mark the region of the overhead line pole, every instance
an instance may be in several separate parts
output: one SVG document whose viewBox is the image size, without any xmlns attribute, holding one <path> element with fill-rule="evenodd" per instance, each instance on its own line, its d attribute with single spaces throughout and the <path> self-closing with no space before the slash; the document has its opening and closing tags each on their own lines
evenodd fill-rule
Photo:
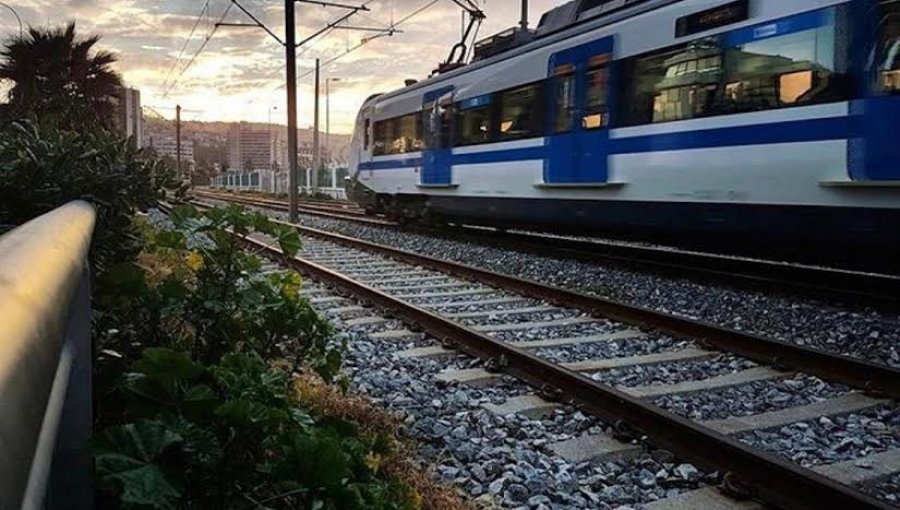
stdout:
<svg viewBox="0 0 900 510">
<path fill-rule="evenodd" d="M 313 169 L 311 173 L 311 193 L 314 197 L 318 190 L 318 174 L 321 163 L 320 148 L 319 129 L 320 79 L 320 61 L 317 57 L 315 67 L 315 86 L 314 99 L 315 103 L 314 110 L 313 155 Z"/>
<path fill-rule="evenodd" d="M 179 177 L 184 181 L 184 176 L 182 172 L 181 153 L 181 108 L 180 104 L 176 106 L 176 166 Z"/>
<path fill-rule="evenodd" d="M 292 223 L 296 223 L 298 219 L 298 196 L 297 181 L 298 177 L 297 128 L 296 53 L 295 8 L 295 0 L 285 0 L 285 6 L 286 40 L 284 45 L 286 50 L 287 70 L 286 75 L 288 131 L 289 188 L 288 192 L 289 200 L 289 218 Z"/>
<path fill-rule="evenodd" d="M 295 12 L 295 3 L 306 3 L 318 5 L 325 7 L 335 7 L 349 9 L 354 13 L 358 11 L 369 11 L 365 5 L 355 6 L 324 1 L 304 0 L 285 0 L 285 40 L 283 41 L 248 10 L 241 5 L 238 0 L 231 0 L 229 8 L 234 4 L 252 20 L 255 24 L 233 23 L 224 23 L 227 9 L 215 27 L 225 26 L 238 27 L 258 27 L 264 30 L 277 41 L 285 47 L 286 61 L 286 73 L 288 137 L 289 185 L 288 195 L 289 199 L 289 218 L 291 222 L 296 223 L 298 218 L 298 168 L 297 145 L 297 95 L 296 88 L 297 74 L 296 63 L 297 57 L 296 50 L 298 45 L 296 41 Z M 317 72 L 315 144 L 318 153 L 318 72 Z M 201 52 L 211 35 L 209 35 L 201 48 Z M 313 183 L 316 178 L 316 172 L 313 172 Z M 318 160 L 318 154 L 314 156 Z M 345 20 L 348 16 L 341 19 Z"/>
</svg>

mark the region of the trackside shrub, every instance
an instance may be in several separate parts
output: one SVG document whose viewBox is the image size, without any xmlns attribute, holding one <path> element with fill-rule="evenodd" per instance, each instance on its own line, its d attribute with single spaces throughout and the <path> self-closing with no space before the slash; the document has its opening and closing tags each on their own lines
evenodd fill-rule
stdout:
<svg viewBox="0 0 900 510">
<path fill-rule="evenodd" d="M 141 247 L 132 223 L 134 214 L 154 206 L 167 190 L 177 190 L 179 185 L 172 168 L 155 161 L 144 160 L 131 143 L 115 134 L 102 130 L 87 130 L 79 132 L 61 130 L 48 122 L 36 122 L 23 120 L 0 125 L 0 224 L 9 226 L 23 223 L 75 199 L 85 199 L 97 207 L 98 217 L 92 249 L 92 261 L 96 273 L 120 262 L 133 259 Z"/>
<path fill-rule="evenodd" d="M 109 272 L 120 293 L 103 296 L 105 334 L 102 339 L 102 399 L 107 403 L 101 417 L 103 429 L 94 439 L 97 473 L 103 487 L 102 501 L 111 508 L 324 509 L 412 510 L 422 507 L 418 494 L 398 478 L 380 470 L 379 459 L 390 454 L 395 443 L 383 434 L 363 434 L 353 422 L 305 411 L 293 389 L 292 373 L 310 371 L 327 381 L 334 381 L 338 374 L 343 346 L 334 344 L 329 327 L 300 295 L 300 275 L 281 271 L 263 275 L 259 256 L 247 250 L 239 236 L 261 235 L 278 244 L 285 256 L 293 256 L 301 246 L 295 230 L 275 224 L 263 215 L 234 205 L 201 213 L 189 206 L 179 206 L 170 213 L 172 228 L 162 228 L 138 221 L 145 248 L 137 263 L 120 265 Z"/>
</svg>

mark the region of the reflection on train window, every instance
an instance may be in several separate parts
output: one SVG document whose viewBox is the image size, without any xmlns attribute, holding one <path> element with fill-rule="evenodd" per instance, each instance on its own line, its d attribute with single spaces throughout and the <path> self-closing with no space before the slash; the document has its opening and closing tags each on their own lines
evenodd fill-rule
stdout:
<svg viewBox="0 0 900 510">
<path fill-rule="evenodd" d="M 500 106 L 499 129 L 499 140 L 511 140 L 541 136 L 543 129 L 540 113 L 542 110 L 541 87 L 538 83 L 498 93 Z"/>
<path fill-rule="evenodd" d="M 877 71 L 879 78 L 879 87 L 883 90 L 890 93 L 900 93 L 900 5 L 894 0 L 881 0 L 878 13 L 878 40 Z"/>
<path fill-rule="evenodd" d="M 393 120 L 384 120 L 375 122 L 373 152 L 374 155 L 383 155 L 388 154 L 389 140 L 393 139 Z"/>
<path fill-rule="evenodd" d="M 421 139 L 419 133 L 419 114 L 409 114 L 393 120 L 397 123 L 396 131 L 391 146 L 390 154 L 399 154 L 420 151 L 422 147 Z"/>
<path fill-rule="evenodd" d="M 553 131 L 557 133 L 565 132 L 571 130 L 575 113 L 576 99 L 574 66 L 570 65 L 564 65 L 556 68 L 553 79 L 553 94 L 555 109 L 554 114 Z"/>
<path fill-rule="evenodd" d="M 587 129 L 594 129 L 604 127 L 608 124 L 608 109 L 607 100 L 609 84 L 609 69 L 607 64 L 610 60 L 610 54 L 603 54 L 591 58 L 588 63 L 585 109 L 582 119 L 582 126 Z"/>
<path fill-rule="evenodd" d="M 792 104 L 802 100 L 803 96 L 813 89 L 814 81 L 814 76 L 812 71 L 807 70 L 784 74 L 779 77 L 779 101 L 783 104 Z"/>
<path fill-rule="evenodd" d="M 702 116 L 705 112 L 715 95 L 717 86 L 713 85 L 691 86 L 670 88 L 662 91 L 654 98 L 653 113 L 653 122 L 660 122 L 678 120 Z"/>
<path fill-rule="evenodd" d="M 686 44 L 622 61 L 621 125 L 629 126 L 694 118 L 838 101 L 847 99 L 848 93 L 843 75 L 845 64 L 836 51 L 836 30 L 833 20 L 819 27 L 726 47 L 722 46 L 719 37 L 702 38 Z"/>
<path fill-rule="evenodd" d="M 621 117 L 624 125 L 635 125 L 693 118 L 705 114 L 722 79 L 722 56 L 717 38 L 703 38 L 688 44 L 627 60 L 624 64 L 626 90 L 623 98 Z"/>
<path fill-rule="evenodd" d="M 459 111 L 457 118 L 458 130 L 457 145 L 467 145 L 491 142 L 491 109 L 489 104 L 484 106 L 474 107 Z"/>
<path fill-rule="evenodd" d="M 400 154 L 422 150 L 422 142 L 420 133 L 419 114 L 414 113 L 404 116 L 375 122 L 374 131 L 373 155 Z"/>
<path fill-rule="evenodd" d="M 786 106 L 839 100 L 843 98 L 841 79 L 835 75 L 835 35 L 834 24 L 745 44 L 725 50 L 727 83 L 739 82 L 743 85 L 738 91 L 717 106 L 717 113 L 731 113 L 762 110 Z"/>
</svg>

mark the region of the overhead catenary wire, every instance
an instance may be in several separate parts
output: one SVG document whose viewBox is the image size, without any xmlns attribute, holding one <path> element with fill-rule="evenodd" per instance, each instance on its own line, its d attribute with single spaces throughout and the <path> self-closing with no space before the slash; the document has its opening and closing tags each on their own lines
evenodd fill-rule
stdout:
<svg viewBox="0 0 900 510">
<path fill-rule="evenodd" d="M 439 2 L 441 0 L 430 0 L 428 3 L 417 9 L 394 23 L 389 27 L 385 29 L 385 33 L 362 39 L 360 43 L 350 48 L 343 53 L 325 61 L 320 63 L 320 67 L 324 67 L 334 62 L 359 49 L 372 41 L 382 37 L 392 35 L 397 27 L 415 17 Z M 310 69 L 297 77 L 298 80 L 308 76 L 314 72 L 314 69 Z"/>
<path fill-rule="evenodd" d="M 166 98 L 174 87 L 196 60 L 198 56 L 202 53 L 219 28 L 219 23 L 222 23 L 229 13 L 234 4 L 230 2 L 217 22 L 212 28 L 205 38 L 201 45 L 193 55 L 186 65 L 181 70 L 174 80 L 170 83 L 163 93 L 162 98 Z"/>
<path fill-rule="evenodd" d="M 314 47 L 316 42 L 325 38 L 335 31 L 341 29 L 347 29 L 352 27 L 347 27 L 339 26 L 340 22 L 348 20 L 350 15 L 363 15 L 363 11 L 357 10 L 349 15 L 343 15 L 328 24 L 318 32 L 308 37 L 298 45 L 300 48 L 297 54 L 298 59 L 304 55 Z M 279 68 L 265 75 L 264 78 L 272 77 L 283 70 Z M 367 0 L 360 5 L 360 7 L 365 7 L 377 0 Z M 271 90 L 279 90 L 285 88 L 283 83 Z M 365 17 L 377 24 L 381 23 L 365 15 Z M 391 27 L 383 27 L 385 32 L 390 31 Z M 349 48 L 348 51 L 350 51 L 355 48 Z"/>
<path fill-rule="evenodd" d="M 203 17 L 205 11 L 208 19 L 209 4 L 211 0 L 206 0 L 203 7 L 197 17 L 175 60 L 172 63 L 160 88 L 165 89 L 173 72 L 183 55 Z"/>
<path fill-rule="evenodd" d="M 285 44 L 283 40 L 264 24 L 255 16 L 247 9 L 240 4 L 237 0 L 231 0 L 232 4 L 236 6 L 252 20 L 257 26 L 261 28 L 265 31 L 272 37 L 281 45 Z"/>
</svg>

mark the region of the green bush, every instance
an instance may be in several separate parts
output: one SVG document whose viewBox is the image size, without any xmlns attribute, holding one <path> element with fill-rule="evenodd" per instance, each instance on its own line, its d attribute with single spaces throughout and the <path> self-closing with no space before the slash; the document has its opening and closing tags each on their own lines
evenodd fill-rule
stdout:
<svg viewBox="0 0 900 510">
<path fill-rule="evenodd" d="M 368 456 L 381 454 L 378 442 L 363 440 L 353 425 L 333 419 L 315 419 L 295 406 L 290 395 L 290 380 L 285 371 L 271 368 L 256 354 L 228 354 L 216 365 L 208 368 L 191 360 L 187 354 L 158 348 L 147 349 L 126 377 L 124 387 L 134 421 L 105 429 L 95 440 L 98 477 L 118 493 L 122 508 L 287 508 L 360 509 L 412 509 L 416 498 L 402 483 L 380 480 Z"/>
<path fill-rule="evenodd" d="M 166 189 L 175 190 L 178 186 L 173 169 L 157 162 L 143 160 L 131 143 L 112 133 L 103 130 L 63 131 L 46 122 L 16 121 L 0 127 L 0 224 L 16 226 L 75 199 L 85 199 L 96 206 L 98 214 L 92 253 L 95 270 L 102 271 L 119 262 L 132 259 L 141 247 L 132 225 L 134 213 L 153 207 L 164 195 Z"/>
<path fill-rule="evenodd" d="M 105 296 L 100 307 L 111 333 L 103 337 L 102 382 L 104 428 L 95 440 L 97 468 L 108 506 L 127 508 L 230 508 L 418 509 L 418 496 L 404 483 L 380 474 L 377 458 L 387 453 L 393 443 L 382 437 L 361 434 L 353 424 L 332 418 L 314 417 L 302 410 L 293 394 L 291 373 L 311 369 L 328 381 L 339 374 L 342 347 L 331 342 L 331 330 L 300 295 L 300 277 L 292 272 L 261 273 L 261 259 L 245 248 L 240 236 L 264 235 L 278 244 L 286 257 L 295 254 L 300 245 L 296 231 L 235 205 L 199 213 L 190 206 L 179 206 L 169 215 L 175 228 L 161 229 L 142 224 L 145 252 L 136 264 L 122 264 L 109 272 L 119 293 Z"/>
</svg>

